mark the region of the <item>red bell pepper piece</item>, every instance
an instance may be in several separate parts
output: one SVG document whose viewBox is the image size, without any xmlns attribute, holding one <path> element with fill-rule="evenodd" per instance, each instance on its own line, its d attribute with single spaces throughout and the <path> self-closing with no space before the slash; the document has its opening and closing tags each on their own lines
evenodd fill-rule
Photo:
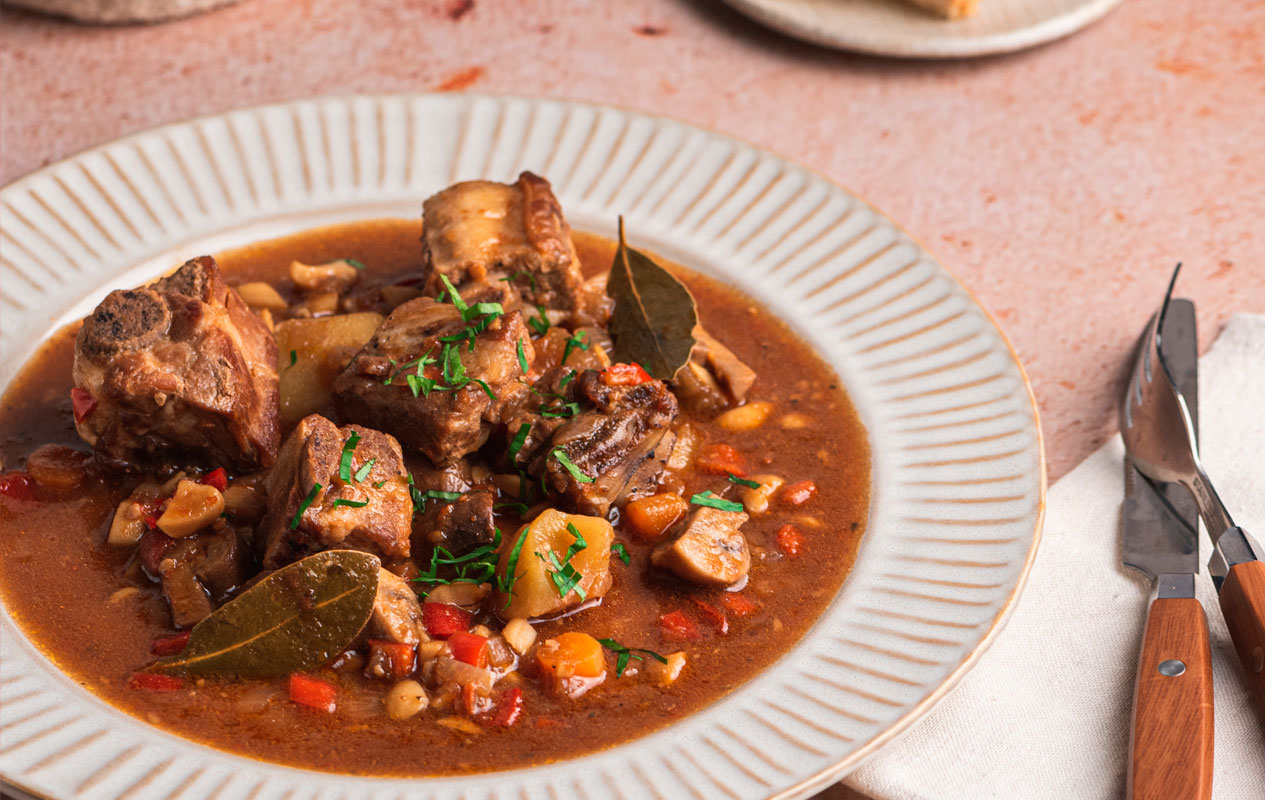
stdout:
<svg viewBox="0 0 1265 800">
<path fill-rule="evenodd" d="M 322 680 L 296 673 L 290 676 L 288 686 L 289 697 L 295 703 L 330 713 L 334 712 L 336 708 L 336 687 L 332 684 Z"/>
<path fill-rule="evenodd" d="M 155 638 L 151 646 L 151 654 L 162 656 L 168 656 L 175 655 L 183 651 L 187 647 L 191 634 L 189 630 Z"/>
<path fill-rule="evenodd" d="M 71 389 L 70 394 L 72 405 L 72 410 L 75 422 L 80 423 L 94 412 L 98 404 L 95 397 L 86 389 L 76 387 Z"/>
<path fill-rule="evenodd" d="M 817 488 L 814 481 L 810 480 L 806 480 L 784 486 L 779 494 L 779 498 L 782 503 L 788 505 L 798 505 L 802 504 L 811 498 L 815 493 Z"/>
<path fill-rule="evenodd" d="M 650 381 L 652 377 L 636 362 L 613 364 L 603 370 L 602 375 L 605 384 L 609 386 L 633 386 Z"/>
<path fill-rule="evenodd" d="M 746 616 L 759 610 L 759 605 L 741 593 L 737 592 L 726 592 L 722 595 L 721 603 L 731 612 L 740 617 Z"/>
<path fill-rule="evenodd" d="M 690 641 L 696 641 L 701 638 L 701 634 L 696 625 L 678 609 L 660 617 L 660 623 L 663 634 L 669 638 L 680 639 Z"/>
<path fill-rule="evenodd" d="M 783 524 L 776 533 L 776 539 L 779 549 L 789 557 L 797 557 L 805 548 L 805 537 L 796 527 L 790 524 Z"/>
<path fill-rule="evenodd" d="M 457 632 L 468 630 L 472 619 L 471 613 L 455 605 L 440 603 L 422 603 L 423 621 L 429 635 L 439 638 L 446 638 Z"/>
<path fill-rule="evenodd" d="M 154 673 L 140 672 L 133 674 L 129 680 L 129 687 L 133 689 L 168 692 L 184 689 L 184 680 L 180 677 Z"/>
<path fill-rule="evenodd" d="M 448 644 L 455 659 L 480 668 L 486 668 L 488 664 L 488 638 L 483 636 L 462 631 L 458 631 L 451 634 L 448 639 Z"/>
<path fill-rule="evenodd" d="M 28 473 L 21 471 L 10 471 L 0 475 L 0 495 L 10 499 L 22 501 L 32 501 L 36 500 L 34 489 L 35 482 Z"/>
<path fill-rule="evenodd" d="M 228 481 L 226 472 L 224 468 L 218 468 L 208 473 L 201 478 L 200 483 L 211 486 L 222 492 L 226 491 Z"/>
<path fill-rule="evenodd" d="M 699 598 L 691 596 L 692 602 L 699 608 L 703 615 L 716 629 L 720 634 L 726 634 L 729 628 L 727 618 L 723 611 L 717 608 L 713 605 Z"/>
<path fill-rule="evenodd" d="M 514 688 L 500 693 L 493 710 L 484 717 L 487 724 L 496 727 L 512 727 L 523 714 L 523 692 L 521 688 Z"/>
<path fill-rule="evenodd" d="M 415 650 L 413 645 L 377 639 L 369 639 L 368 644 L 370 651 L 369 663 L 383 665 L 387 673 L 396 680 L 401 680 L 412 674 L 415 664 Z"/>
<path fill-rule="evenodd" d="M 696 458 L 696 466 L 702 471 L 709 474 L 721 476 L 729 474 L 739 477 L 745 476 L 747 472 L 745 462 L 741 454 L 728 444 L 716 443 L 703 447 Z"/>
</svg>

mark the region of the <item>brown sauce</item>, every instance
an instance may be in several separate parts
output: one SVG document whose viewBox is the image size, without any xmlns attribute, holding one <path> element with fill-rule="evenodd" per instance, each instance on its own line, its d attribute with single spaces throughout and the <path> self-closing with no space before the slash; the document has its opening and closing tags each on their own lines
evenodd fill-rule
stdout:
<svg viewBox="0 0 1265 800">
<path fill-rule="evenodd" d="M 755 555 L 746 594 L 761 609 L 743 618 L 730 617 L 729 633 L 721 635 L 697 612 L 690 595 L 716 601 L 721 592 L 693 590 L 654 578 L 647 567 L 650 547 L 616 529 L 617 539 L 628 543 L 631 565 L 614 564 L 615 584 L 600 606 L 538 628 L 540 638 L 573 628 L 661 652 L 684 649 L 689 659 L 682 678 L 667 689 L 634 677 L 614 678 L 578 699 L 556 698 L 525 680 L 525 719 L 512 728 L 462 732 L 436 724 L 433 715 L 392 722 L 381 711 L 386 684 L 351 673 L 321 672 L 339 688 L 339 709 L 327 715 L 289 703 L 282 682 L 199 680 L 182 692 L 154 692 L 129 688 L 129 676 L 152 660 L 151 640 L 172 630 L 169 613 L 159 591 L 134 567 L 132 550 L 111 548 L 104 541 L 111 513 L 132 483 L 100 473 L 68 498 L 38 494 L 36 502 L 0 500 L 0 588 L 6 609 L 42 651 L 84 687 L 130 714 L 189 739 L 259 759 L 348 774 L 411 776 L 491 771 L 565 759 L 637 737 L 709 705 L 755 676 L 797 642 L 835 594 L 854 559 L 866 518 L 869 495 L 869 455 L 865 432 L 830 368 L 772 314 L 725 285 L 682 268 L 674 268 L 697 297 L 702 324 L 759 373 L 751 398 L 772 400 L 777 408 L 769 422 L 754 431 L 730 432 L 697 421 L 709 441 L 729 443 L 746 456 L 752 472 L 816 481 L 817 493 L 801 507 L 777 504 L 743 527 Z M 398 276 L 418 269 L 420 221 L 384 220 L 324 228 L 219 255 L 230 284 L 263 279 L 285 287 L 285 268 L 294 258 L 309 264 L 354 257 L 376 276 Z M 27 455 L 43 443 L 61 443 L 87 450 L 74 431 L 69 396 L 75 325 L 54 335 L 7 390 L 0 404 L 0 455 L 4 470 L 20 469 Z M 680 608 L 707 634 L 698 642 L 684 645 L 662 639 L 658 618 Z M 614 245 L 606 239 L 578 233 L 575 240 L 588 274 L 608 269 Z M 805 535 L 805 551 L 796 557 L 781 556 L 775 539 L 778 528 L 793 522 Z M 790 429 L 780 423 L 793 411 L 807 422 Z"/>
</svg>

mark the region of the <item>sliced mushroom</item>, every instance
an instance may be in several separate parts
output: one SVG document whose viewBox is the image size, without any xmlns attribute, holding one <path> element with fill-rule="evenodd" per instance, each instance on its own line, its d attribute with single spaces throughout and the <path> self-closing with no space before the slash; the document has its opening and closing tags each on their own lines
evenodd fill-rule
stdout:
<svg viewBox="0 0 1265 800">
<path fill-rule="evenodd" d="M 747 575 L 750 565 L 750 555 L 747 543 L 739 527 L 748 520 L 748 514 L 701 506 L 693 512 L 680 536 L 656 547 L 651 556 L 653 566 L 670 571 L 686 581 L 706 586 L 726 586 L 736 583 Z"/>
<path fill-rule="evenodd" d="M 743 362 L 726 346 L 699 327 L 695 331 L 695 337 L 699 341 L 695 356 L 701 351 L 706 365 L 727 391 L 733 403 L 738 404 L 743 402 L 756 378 L 756 372 Z"/>
</svg>

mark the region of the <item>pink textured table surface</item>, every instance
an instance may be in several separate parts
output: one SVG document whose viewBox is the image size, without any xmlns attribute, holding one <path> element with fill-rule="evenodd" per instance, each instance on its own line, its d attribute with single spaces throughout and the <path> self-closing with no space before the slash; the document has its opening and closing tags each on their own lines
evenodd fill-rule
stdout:
<svg viewBox="0 0 1265 800">
<path fill-rule="evenodd" d="M 1067 471 L 1114 432 L 1114 401 L 1123 364 L 1175 261 L 1187 262 L 1180 293 L 1197 301 L 1205 347 L 1233 310 L 1265 311 L 1265 2 L 1237 0 L 1129 0 L 1103 21 L 1069 39 L 1014 56 L 954 63 L 886 61 L 816 49 L 765 31 L 712 0 L 633 0 L 581 3 L 504 0 L 248 0 L 237 6 L 158 27 L 93 29 L 6 10 L 0 30 L 0 180 L 6 181 L 86 147 L 156 124 L 245 105 L 326 93 L 463 89 L 567 97 L 659 112 L 738 135 L 807 164 L 865 196 L 933 250 L 999 319 L 1029 370 L 1041 407 L 1053 480 Z"/>
<path fill-rule="evenodd" d="M 968 285 L 1001 322 L 1027 367 L 1040 402 L 1053 480 L 1068 470 L 1114 431 L 1113 401 L 1121 367 L 1175 260 L 1188 264 L 1180 290 L 1197 301 L 1205 346 L 1230 311 L 1265 308 L 1265 3 L 1219 0 L 1196 4 L 1172 0 L 1128 0 L 1104 21 L 1066 40 L 1018 55 L 955 63 L 885 61 L 816 49 L 765 31 L 713 0 L 626 0 L 610 3 L 431 0 L 248 0 L 240 5 L 163 26 L 97 29 L 6 10 L 0 30 L 0 179 L 5 182 L 75 151 L 145 127 L 238 106 L 323 93 L 455 89 L 561 96 L 660 112 L 744 137 L 809 165 L 853 189 L 901 222 Z"/>
</svg>

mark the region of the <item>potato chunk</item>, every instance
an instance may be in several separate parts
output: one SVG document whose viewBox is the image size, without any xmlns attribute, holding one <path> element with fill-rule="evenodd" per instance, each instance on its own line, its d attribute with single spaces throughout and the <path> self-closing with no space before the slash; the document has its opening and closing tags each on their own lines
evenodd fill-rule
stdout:
<svg viewBox="0 0 1265 800">
<path fill-rule="evenodd" d="M 502 585 L 509 572 L 510 560 L 515 560 L 509 596 L 498 592 L 497 608 L 502 619 L 537 618 L 555 614 L 577 605 L 589 598 L 600 597 L 609 589 L 612 581 L 609 567 L 610 551 L 614 536 L 611 524 L 603 518 L 569 514 L 553 509 L 547 509 L 531 523 L 503 541 L 498 570 Z M 551 559 L 551 554 L 561 565 L 569 564 L 581 577 L 577 585 L 563 596 L 554 578 L 565 581 Z M 578 542 L 567 525 L 578 531 L 585 545 L 567 560 L 567 551 Z M 521 550 L 516 546 L 521 539 Z"/>
<path fill-rule="evenodd" d="M 282 322 L 276 326 L 280 382 L 280 417 L 283 425 L 290 425 L 311 414 L 320 412 L 332 404 L 331 388 L 334 380 L 360 348 L 367 343 L 383 319 L 379 313 L 363 312 L 312 319 L 295 319 Z"/>
</svg>

